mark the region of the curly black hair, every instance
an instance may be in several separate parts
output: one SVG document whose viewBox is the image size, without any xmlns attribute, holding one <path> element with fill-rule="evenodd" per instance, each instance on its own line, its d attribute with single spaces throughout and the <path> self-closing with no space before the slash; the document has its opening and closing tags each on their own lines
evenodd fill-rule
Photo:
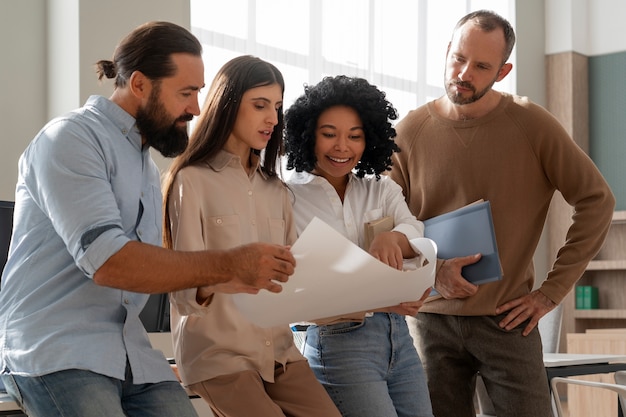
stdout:
<svg viewBox="0 0 626 417">
<path fill-rule="evenodd" d="M 363 124 L 366 146 L 363 154 L 355 169 L 357 177 L 363 177 L 367 174 L 375 174 L 378 180 L 382 172 L 389 170 L 392 164 L 391 155 L 400 150 L 394 141 L 396 132 L 390 121 L 398 118 L 398 114 L 383 92 L 363 78 L 341 76 L 327 77 L 314 86 L 305 86 L 305 93 L 297 98 L 285 113 L 285 149 L 287 156 L 286 169 L 294 169 L 298 172 L 314 170 L 317 162 L 314 149 L 316 137 L 315 132 L 319 115 L 332 106 L 348 106 L 357 112 Z"/>
</svg>

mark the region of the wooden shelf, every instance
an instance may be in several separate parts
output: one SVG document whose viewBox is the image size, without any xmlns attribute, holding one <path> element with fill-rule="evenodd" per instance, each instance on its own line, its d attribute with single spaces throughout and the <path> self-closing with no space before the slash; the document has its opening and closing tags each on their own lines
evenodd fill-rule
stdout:
<svg viewBox="0 0 626 417">
<path fill-rule="evenodd" d="M 574 309 L 573 314 L 576 319 L 626 319 L 626 309 Z"/>
<path fill-rule="evenodd" d="M 593 260 L 588 263 L 586 270 L 589 271 L 626 270 L 626 260 Z"/>
<path fill-rule="evenodd" d="M 570 295 L 569 300 L 568 314 L 570 314 L 571 325 L 568 325 L 568 332 L 583 333 L 588 329 L 617 328 L 626 328 L 626 210 L 613 212 L 611 225 L 604 243 L 594 260 L 589 263 L 578 285 L 590 285 L 598 288 L 600 309 L 587 310 L 575 308 L 575 297 Z"/>
</svg>

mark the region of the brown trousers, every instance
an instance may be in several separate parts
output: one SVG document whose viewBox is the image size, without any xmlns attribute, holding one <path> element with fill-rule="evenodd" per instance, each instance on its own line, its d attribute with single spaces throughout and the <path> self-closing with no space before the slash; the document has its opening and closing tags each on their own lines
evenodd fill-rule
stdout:
<svg viewBox="0 0 626 417">
<path fill-rule="evenodd" d="M 202 382 L 190 385 L 189 389 L 207 401 L 216 417 L 247 417 L 251 416 L 268 417 L 342 417 L 339 412 L 321 384 L 317 381 L 306 360 L 288 363 L 285 367 L 278 365 L 275 370 L 275 379 L 273 383 L 262 380 L 258 373 L 252 370 L 221 376 Z"/>
</svg>

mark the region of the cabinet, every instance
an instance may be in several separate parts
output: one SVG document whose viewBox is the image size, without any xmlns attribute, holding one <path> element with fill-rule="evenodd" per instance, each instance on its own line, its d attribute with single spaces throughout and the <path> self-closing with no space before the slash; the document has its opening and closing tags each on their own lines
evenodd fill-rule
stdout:
<svg viewBox="0 0 626 417">
<path fill-rule="evenodd" d="M 588 329 L 599 329 L 622 328 L 626 327 L 626 211 L 616 211 L 613 216 L 613 220 L 603 247 L 590 263 L 577 285 L 586 285 L 598 287 L 598 309 L 586 310 L 575 308 L 575 297 L 570 296 L 567 300 L 570 304 L 573 323 L 573 330 L 577 333 L 583 333 Z"/>
</svg>

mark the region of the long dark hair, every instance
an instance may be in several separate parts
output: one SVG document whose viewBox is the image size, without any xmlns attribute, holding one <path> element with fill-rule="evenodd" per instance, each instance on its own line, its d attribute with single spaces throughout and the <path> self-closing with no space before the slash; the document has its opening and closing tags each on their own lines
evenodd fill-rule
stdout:
<svg viewBox="0 0 626 417">
<path fill-rule="evenodd" d="M 279 70 L 273 65 L 256 57 L 245 55 L 233 59 L 226 63 L 217 73 L 211 85 L 202 110 L 190 139 L 188 147 L 181 155 L 174 159 L 166 175 L 163 186 L 164 236 L 164 243 L 166 247 L 171 247 L 171 231 L 169 223 L 168 201 L 172 185 L 178 172 L 185 167 L 212 159 L 215 155 L 223 149 L 234 127 L 243 95 L 247 91 L 253 88 L 275 84 L 279 85 L 284 94 L 284 79 Z M 254 149 L 252 151 L 262 156 L 261 168 L 266 175 L 273 177 L 277 175 L 278 159 L 283 152 L 283 143 L 282 139 L 284 123 L 282 105 L 278 110 L 278 123 L 274 128 L 270 139 L 266 147 L 262 152 Z"/>
</svg>

